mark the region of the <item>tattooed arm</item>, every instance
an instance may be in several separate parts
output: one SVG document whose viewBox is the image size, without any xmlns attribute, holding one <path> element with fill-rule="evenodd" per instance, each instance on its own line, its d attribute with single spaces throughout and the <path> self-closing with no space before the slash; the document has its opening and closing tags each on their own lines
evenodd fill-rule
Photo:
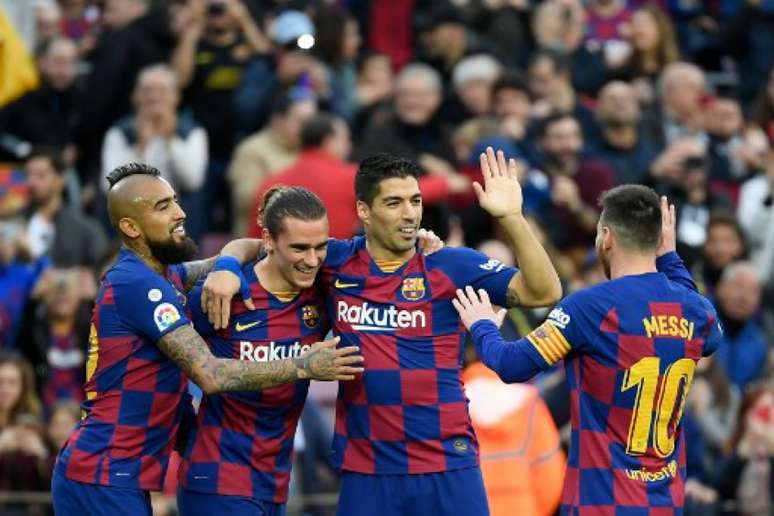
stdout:
<svg viewBox="0 0 774 516">
<path fill-rule="evenodd" d="M 183 372 L 207 394 L 230 391 L 244 391 L 264 389 L 289 383 L 299 379 L 330 380 L 352 380 L 355 374 L 362 372 L 361 363 L 363 357 L 353 354 L 358 351 L 358 347 L 335 348 L 339 338 L 316 343 L 299 358 L 264 362 L 256 362 L 217 358 L 210 351 L 205 341 L 190 325 L 184 325 L 163 336 L 157 343 L 162 352 L 171 360 L 180 367 Z"/>
<path fill-rule="evenodd" d="M 230 242 L 223 247 L 219 256 L 232 256 L 243 264 L 254 259 L 263 252 L 263 244 L 262 240 L 252 239 L 238 239 Z M 185 286 L 186 290 L 192 289 L 197 282 L 211 271 L 218 256 L 216 256 L 205 259 L 183 263 L 186 273 L 186 282 Z"/>
</svg>

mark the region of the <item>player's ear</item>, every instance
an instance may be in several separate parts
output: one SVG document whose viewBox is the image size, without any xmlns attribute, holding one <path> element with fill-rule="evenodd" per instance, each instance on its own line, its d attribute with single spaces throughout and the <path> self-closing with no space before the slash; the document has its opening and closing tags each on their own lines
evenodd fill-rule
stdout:
<svg viewBox="0 0 774 516">
<path fill-rule="evenodd" d="M 370 214 L 371 210 L 367 203 L 363 201 L 358 200 L 356 204 L 356 208 L 358 217 L 365 227 L 370 224 Z"/>
<path fill-rule="evenodd" d="M 608 249 L 612 247 L 614 240 L 614 234 L 612 230 L 609 226 L 602 226 L 602 245 L 604 249 Z"/>
<path fill-rule="evenodd" d="M 119 220 L 118 227 L 120 231 L 130 239 L 135 239 L 139 237 L 142 233 L 140 229 L 138 224 L 132 218 L 128 217 L 124 217 Z"/>
<path fill-rule="evenodd" d="M 261 237 L 264 244 L 264 247 L 268 253 L 275 250 L 275 242 L 267 228 L 262 228 L 262 233 Z"/>
</svg>

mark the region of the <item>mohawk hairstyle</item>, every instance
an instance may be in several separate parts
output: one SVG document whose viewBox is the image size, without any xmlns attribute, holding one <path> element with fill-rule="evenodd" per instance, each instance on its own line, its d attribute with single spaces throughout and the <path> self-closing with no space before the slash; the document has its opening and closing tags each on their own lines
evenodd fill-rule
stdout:
<svg viewBox="0 0 774 516">
<path fill-rule="evenodd" d="M 145 175 L 153 177 L 160 177 L 161 173 L 158 169 L 147 164 L 135 162 L 131 162 L 124 165 L 117 167 L 108 174 L 107 178 L 109 185 L 109 189 L 111 189 L 124 178 L 135 175 Z"/>
</svg>

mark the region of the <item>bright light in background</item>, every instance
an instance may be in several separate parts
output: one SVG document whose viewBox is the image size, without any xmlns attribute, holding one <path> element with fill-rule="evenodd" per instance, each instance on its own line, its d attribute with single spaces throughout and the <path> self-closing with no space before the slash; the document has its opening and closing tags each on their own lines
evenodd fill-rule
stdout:
<svg viewBox="0 0 774 516">
<path fill-rule="evenodd" d="M 311 49 L 314 45 L 315 41 L 315 37 L 310 34 L 305 34 L 298 37 L 297 44 L 300 49 L 306 50 Z"/>
</svg>

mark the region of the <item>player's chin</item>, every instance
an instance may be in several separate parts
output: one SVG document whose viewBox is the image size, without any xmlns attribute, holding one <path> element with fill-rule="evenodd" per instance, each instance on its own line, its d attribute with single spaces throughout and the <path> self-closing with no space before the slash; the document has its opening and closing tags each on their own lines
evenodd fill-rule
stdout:
<svg viewBox="0 0 774 516">
<path fill-rule="evenodd" d="M 313 269 L 309 271 L 304 270 L 300 270 L 296 268 L 293 275 L 293 282 L 295 286 L 302 289 L 311 287 L 314 283 L 318 269 Z"/>
</svg>

